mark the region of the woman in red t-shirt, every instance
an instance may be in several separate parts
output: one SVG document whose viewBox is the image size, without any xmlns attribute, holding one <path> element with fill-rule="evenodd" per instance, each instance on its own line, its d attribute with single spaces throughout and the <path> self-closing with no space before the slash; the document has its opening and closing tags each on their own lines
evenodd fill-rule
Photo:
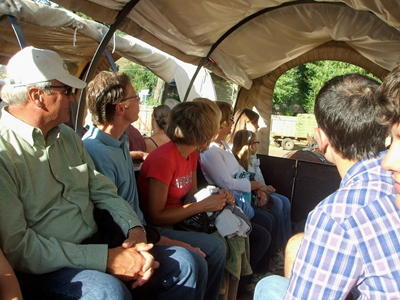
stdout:
<svg viewBox="0 0 400 300">
<path fill-rule="evenodd" d="M 188 198 L 193 197 L 198 190 L 196 172 L 198 153 L 206 150 L 219 128 L 219 110 L 215 103 L 207 99 L 197 100 L 181 103 L 172 110 L 168 120 L 169 124 L 166 133 L 171 141 L 154 150 L 147 158 L 142 165 L 138 180 L 138 186 L 141 208 L 145 215 L 152 224 L 160 226 L 171 226 L 189 217 L 199 213 L 217 211 L 223 208 L 227 202 L 234 203 L 234 195 L 227 191 L 222 191 L 217 195 L 210 196 L 202 201 L 183 205 L 183 201 Z"/>
<path fill-rule="evenodd" d="M 188 204 L 184 204 L 184 200 L 193 197 L 197 192 L 197 183 L 196 170 L 198 153 L 206 150 L 219 128 L 220 112 L 215 103 L 207 99 L 199 99 L 188 102 L 184 102 L 177 105 L 170 112 L 166 133 L 171 141 L 159 147 L 150 153 L 142 165 L 137 182 L 141 209 L 148 221 L 154 225 L 169 228 L 185 219 L 202 212 L 220 211 L 228 203 L 233 205 L 235 200 L 232 192 L 221 190 L 219 194 L 206 197 L 201 201 Z M 220 286 L 222 281 L 226 257 L 226 251 L 225 244 L 217 237 L 209 234 L 194 232 L 174 230 L 169 230 L 161 233 L 169 238 L 182 241 L 200 249 L 204 253 L 208 268 L 207 286 L 204 299 L 218 299 Z"/>
</svg>

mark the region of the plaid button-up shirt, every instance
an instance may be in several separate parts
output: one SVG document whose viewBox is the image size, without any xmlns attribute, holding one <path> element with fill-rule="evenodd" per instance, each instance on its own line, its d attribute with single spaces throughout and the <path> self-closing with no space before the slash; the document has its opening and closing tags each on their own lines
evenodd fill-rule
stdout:
<svg viewBox="0 0 400 300">
<path fill-rule="evenodd" d="M 395 196 L 394 183 L 391 172 L 387 172 L 380 167 L 385 151 L 376 159 L 369 159 L 358 162 L 345 174 L 338 190 L 323 201 L 310 213 L 307 221 L 304 239 L 300 248 L 293 268 L 288 290 L 285 299 L 345 299 L 352 289 L 356 288 L 360 299 L 400 299 L 400 211 L 395 204 Z"/>
</svg>

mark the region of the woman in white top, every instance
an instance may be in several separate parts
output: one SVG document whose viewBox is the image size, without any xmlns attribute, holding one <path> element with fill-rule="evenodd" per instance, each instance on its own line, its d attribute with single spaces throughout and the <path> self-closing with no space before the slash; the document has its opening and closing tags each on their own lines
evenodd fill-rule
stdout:
<svg viewBox="0 0 400 300">
<path fill-rule="evenodd" d="M 253 174 L 255 179 L 265 183 L 263 175 L 260 169 L 260 161 L 256 155 L 259 142 L 256 140 L 257 134 L 249 130 L 238 130 L 234 137 L 232 151 L 241 166 L 247 171 Z M 282 195 L 275 193 L 275 188 L 270 185 L 266 185 L 269 191 L 269 194 L 272 198 L 274 203 L 270 212 L 275 218 L 277 226 L 277 249 L 283 249 L 292 235 L 291 222 L 291 207 L 289 199 Z"/>
<path fill-rule="evenodd" d="M 226 135 L 230 134 L 233 123 L 232 116 L 233 111 L 232 107 L 228 102 L 222 101 L 216 101 L 222 115 L 220 124 L 220 128 L 214 140 L 211 144 L 209 149 L 201 154 L 201 162 L 203 165 L 203 172 L 205 177 L 209 184 L 215 185 L 223 189 L 230 190 L 236 193 L 240 197 L 241 193 L 248 193 L 255 189 L 262 202 L 266 203 L 267 197 L 265 193 L 266 189 L 265 184 L 259 181 L 250 181 L 246 178 L 242 179 L 235 179 L 236 175 L 244 170 L 239 164 L 236 159 L 227 143 L 222 140 Z M 272 250 L 270 245 L 275 245 L 274 239 L 276 234 L 275 221 L 272 215 L 258 208 L 253 209 L 249 203 L 250 211 L 249 217 L 253 228 L 250 234 L 250 263 L 255 273 L 265 273 L 269 271 Z M 270 236 L 271 239 L 267 246 L 262 249 L 262 245 Z M 236 203 L 240 206 L 243 204 L 237 196 Z M 247 283 L 241 280 L 241 284 Z"/>
</svg>

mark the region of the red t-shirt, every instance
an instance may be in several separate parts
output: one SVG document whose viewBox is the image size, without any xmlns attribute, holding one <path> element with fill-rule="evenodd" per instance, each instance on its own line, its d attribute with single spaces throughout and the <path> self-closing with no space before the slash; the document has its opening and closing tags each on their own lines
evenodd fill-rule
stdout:
<svg viewBox="0 0 400 300">
<path fill-rule="evenodd" d="M 154 178 L 168 185 L 168 191 L 167 200 L 165 205 L 165 209 L 176 208 L 183 205 L 182 199 L 190 190 L 192 186 L 192 172 L 196 171 L 197 163 L 197 154 L 195 151 L 189 155 L 189 159 L 187 160 L 182 157 L 174 143 L 171 141 L 153 150 L 143 163 L 141 168 L 137 182 L 140 202 L 140 207 L 144 214 L 148 217 L 148 178 Z"/>
</svg>

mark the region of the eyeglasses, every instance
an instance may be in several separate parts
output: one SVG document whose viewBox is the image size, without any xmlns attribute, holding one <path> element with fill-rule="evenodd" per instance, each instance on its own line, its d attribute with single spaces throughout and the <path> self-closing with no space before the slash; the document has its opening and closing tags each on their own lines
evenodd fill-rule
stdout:
<svg viewBox="0 0 400 300">
<path fill-rule="evenodd" d="M 123 98 L 122 101 L 125 101 L 133 98 L 136 99 L 140 99 L 140 98 L 139 94 L 135 93 L 135 95 L 130 97 Z"/>
<path fill-rule="evenodd" d="M 66 89 L 61 93 L 67 96 L 71 96 L 73 92 L 72 91 L 73 88 L 67 85 L 58 85 L 60 86 L 56 85 L 58 86 L 48 86 L 48 88 L 62 88 Z"/>
</svg>

